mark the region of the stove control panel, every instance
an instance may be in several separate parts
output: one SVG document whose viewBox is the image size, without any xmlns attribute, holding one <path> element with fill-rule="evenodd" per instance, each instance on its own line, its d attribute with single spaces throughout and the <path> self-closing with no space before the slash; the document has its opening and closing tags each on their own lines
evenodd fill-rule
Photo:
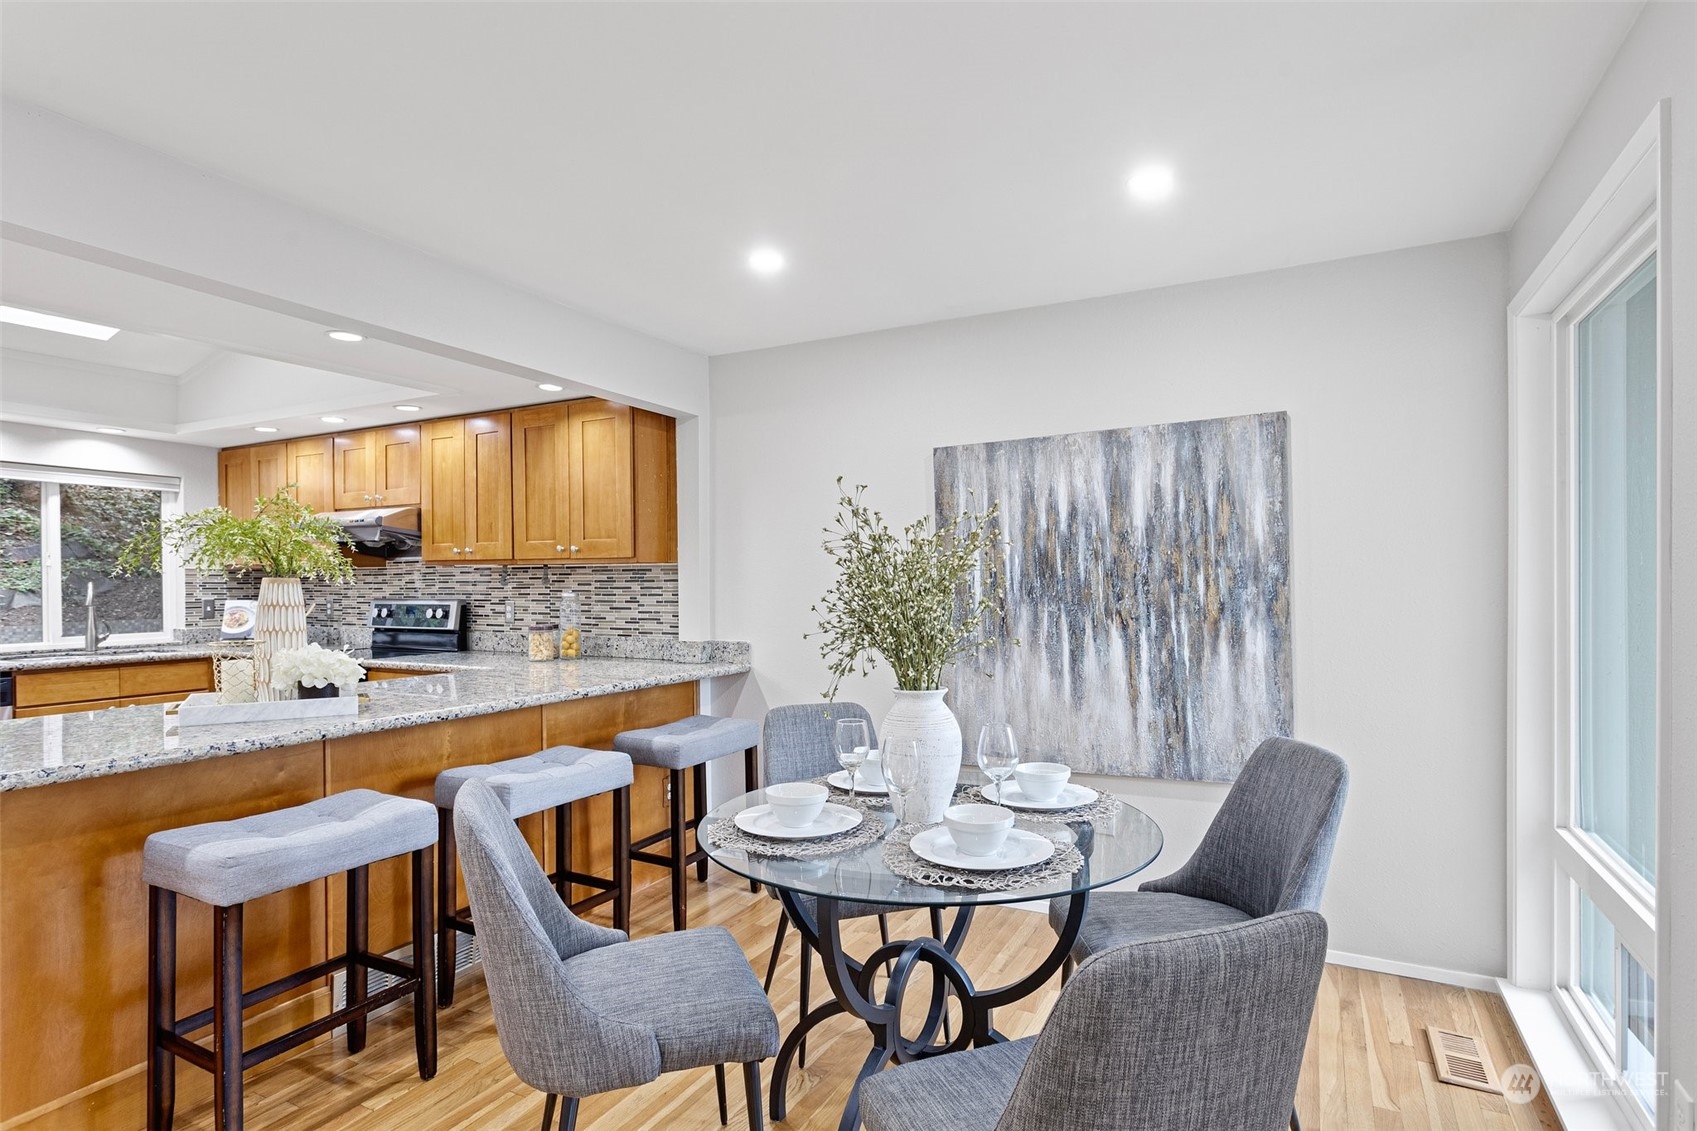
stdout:
<svg viewBox="0 0 1697 1131">
<path fill-rule="evenodd" d="M 399 600 L 381 599 L 372 602 L 368 619 L 371 628 L 398 628 L 447 632 L 457 632 L 464 618 L 465 601 L 456 599 Z"/>
</svg>

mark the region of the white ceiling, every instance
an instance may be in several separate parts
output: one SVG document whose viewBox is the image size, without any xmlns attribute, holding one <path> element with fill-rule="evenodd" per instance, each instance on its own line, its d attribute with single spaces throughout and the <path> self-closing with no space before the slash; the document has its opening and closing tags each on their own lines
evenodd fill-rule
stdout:
<svg viewBox="0 0 1697 1131">
<path fill-rule="evenodd" d="M 10 352 L 21 352 L 180 378 L 218 352 L 214 346 L 169 336 L 125 330 L 104 341 L 11 324 L 0 324 L 0 349 Z"/>
<path fill-rule="evenodd" d="M 4 92 L 617 322 L 714 354 L 1252 271 L 1501 231 L 1513 221 L 1636 15 L 1638 3 L 1071 4 L 4 4 Z M 1132 206 L 1123 189 L 1131 166 L 1154 156 L 1177 166 L 1180 195 L 1158 210 Z M 774 281 L 750 277 L 742 257 L 763 240 L 787 250 L 792 267 Z"/>
</svg>

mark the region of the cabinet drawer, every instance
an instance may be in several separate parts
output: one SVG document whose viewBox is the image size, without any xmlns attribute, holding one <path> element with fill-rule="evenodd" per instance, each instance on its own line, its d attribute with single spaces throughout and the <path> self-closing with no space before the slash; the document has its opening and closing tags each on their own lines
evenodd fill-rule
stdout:
<svg viewBox="0 0 1697 1131">
<path fill-rule="evenodd" d="M 15 678 L 16 707 L 22 708 L 115 698 L 121 695 L 119 671 L 116 667 L 94 667 L 18 673 Z"/>
<path fill-rule="evenodd" d="M 190 660 L 157 662 L 125 666 L 119 669 L 119 697 L 153 696 L 172 692 L 209 691 L 212 681 L 210 659 L 198 658 Z"/>
</svg>

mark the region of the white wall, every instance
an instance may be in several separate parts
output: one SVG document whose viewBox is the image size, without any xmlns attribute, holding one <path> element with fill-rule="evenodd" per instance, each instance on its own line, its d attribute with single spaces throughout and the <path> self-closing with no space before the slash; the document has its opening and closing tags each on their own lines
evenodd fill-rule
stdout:
<svg viewBox="0 0 1697 1131">
<path fill-rule="evenodd" d="M 871 485 L 870 500 L 894 520 L 930 513 L 933 446 L 1276 410 L 1291 413 L 1296 733 L 1342 754 L 1352 766 L 1352 790 L 1326 905 L 1337 950 L 1478 975 L 1504 972 L 1504 571 L 1506 558 L 1504 336 L 1506 243 L 1498 236 L 1294 269 L 712 359 L 715 634 L 753 641 L 755 672 L 743 687 L 737 713 L 755 717 L 768 705 L 816 699 L 827 683 L 808 609 L 831 580 L 819 533 L 833 513 L 835 476 Z M 1223 790 L 1219 786 L 1124 780 L 1116 788 L 1149 808 L 1170 834 L 1165 871 L 1192 848 Z M 843 690 L 879 715 L 891 702 L 887 670 Z"/>
<path fill-rule="evenodd" d="M 1697 695 L 1697 532 L 1697 342 L 1697 140 L 1697 4 L 1649 2 L 1509 236 L 1511 291 L 1523 284 L 1659 100 L 1671 99 L 1672 256 L 1659 268 L 1672 297 L 1672 438 L 1671 623 L 1668 677 L 1662 692 L 1668 701 L 1660 783 L 1663 798 L 1658 900 L 1659 1068 L 1697 1094 Z M 1673 1128 L 1671 1100 L 1659 1104 L 1660 1127 Z"/>
<path fill-rule="evenodd" d="M 0 421 L 0 459 L 13 462 L 124 473 L 178 477 L 183 483 L 182 504 L 186 511 L 217 505 L 217 450 L 212 448 Z"/>
</svg>

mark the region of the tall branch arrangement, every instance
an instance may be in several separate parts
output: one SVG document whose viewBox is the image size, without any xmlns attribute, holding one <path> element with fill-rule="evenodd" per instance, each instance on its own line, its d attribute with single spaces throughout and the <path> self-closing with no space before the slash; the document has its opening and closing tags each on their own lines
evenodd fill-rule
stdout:
<svg viewBox="0 0 1697 1131">
<path fill-rule="evenodd" d="M 256 570 L 265 576 L 310 578 L 343 583 L 353 580 L 353 565 L 341 549 L 340 528 L 336 522 L 316 513 L 293 497 L 287 486 L 274 495 L 257 499 L 254 518 L 241 519 L 220 505 L 172 518 L 136 535 L 124 548 L 118 559 L 118 573 L 159 567 L 164 549 L 168 547 L 188 565 L 203 571 Z"/>
<path fill-rule="evenodd" d="M 932 530 L 930 518 L 920 518 L 895 533 L 880 513 L 863 504 L 864 484 L 849 493 L 838 478 L 839 508 L 834 525 L 825 529 L 824 551 L 836 562 L 837 581 L 811 610 L 818 615 L 821 650 L 833 677 L 825 698 L 832 699 L 845 676 L 873 671 L 880 656 L 892 667 L 899 690 L 939 689 L 945 666 L 996 641 L 990 626 L 1000 622 L 1005 609 L 1005 580 L 994 564 L 1002 543 L 994 504 L 985 512 L 962 511 L 948 530 Z"/>
</svg>

